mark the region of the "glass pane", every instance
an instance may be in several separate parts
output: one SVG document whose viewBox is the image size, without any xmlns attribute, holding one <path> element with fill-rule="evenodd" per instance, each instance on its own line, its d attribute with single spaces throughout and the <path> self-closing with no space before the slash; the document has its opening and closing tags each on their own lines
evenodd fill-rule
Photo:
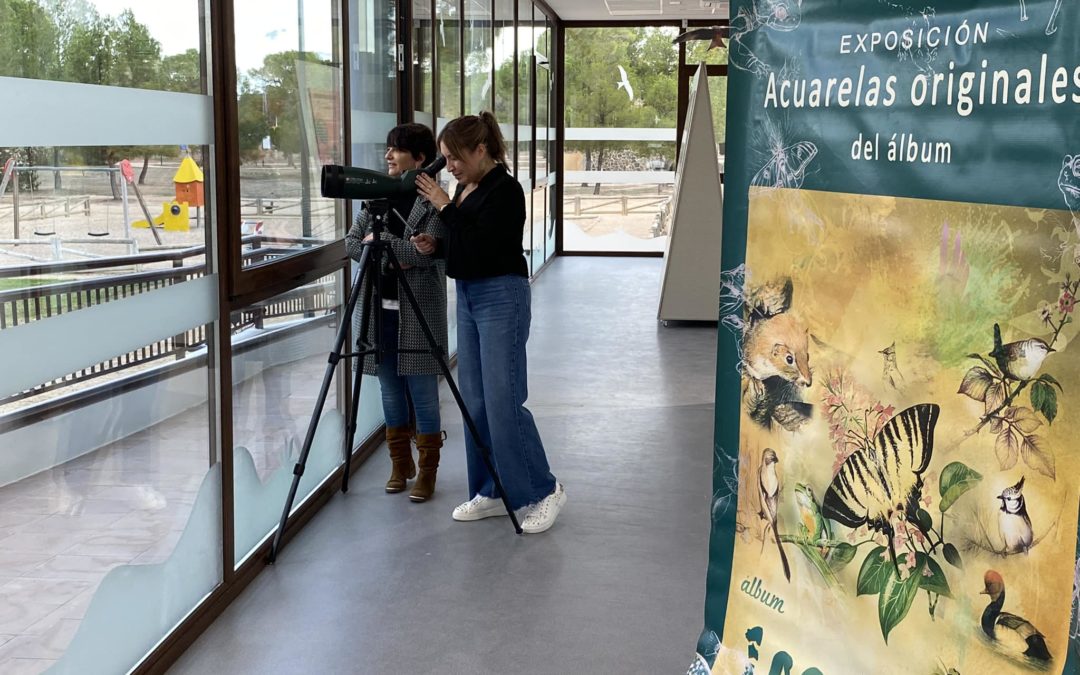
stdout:
<svg viewBox="0 0 1080 675">
<path fill-rule="evenodd" d="M 205 96 L 209 54 L 202 47 L 200 2 L 133 0 L 129 2 L 8 2 L 0 6 L 0 84 L 8 103 L 0 130 L 0 399 L 0 637 L 0 672 L 120 673 L 129 671 L 221 581 L 221 526 L 219 466 L 211 445 L 211 387 L 215 366 L 205 347 L 216 315 L 217 281 L 207 268 L 206 243 L 214 240 L 214 216 L 206 210 L 214 191 L 211 99 Z M 114 112 L 103 119 L 83 120 L 84 111 L 106 107 Z M 142 146 L 116 144 L 126 138 L 141 139 Z"/>
<path fill-rule="evenodd" d="M 440 128 L 453 119 L 461 115 L 461 57 L 459 49 L 460 41 L 460 18 L 458 14 L 458 4 L 456 0 L 436 0 L 436 19 L 437 23 L 436 40 L 439 74 L 439 88 L 438 115 Z"/>
<path fill-rule="evenodd" d="M 526 212 L 523 231 L 522 247 L 529 269 L 530 277 L 533 271 L 532 260 L 532 239 L 533 235 L 532 230 L 533 202 L 531 186 L 524 181 L 520 181 L 524 192 Z"/>
<path fill-rule="evenodd" d="M 537 10 L 533 24 L 534 50 L 536 62 L 536 108 L 535 129 L 536 177 L 538 185 L 548 173 L 548 123 L 550 88 L 552 76 L 548 36 L 542 14 Z"/>
<path fill-rule="evenodd" d="M 332 275 L 234 313 L 231 318 L 233 329 L 233 392 L 236 537 L 235 562 L 239 565 L 268 534 L 275 530 L 293 478 L 292 469 L 300 453 L 336 334 L 339 314 L 339 275 Z M 342 364 L 328 394 L 300 487 L 293 505 L 294 510 L 343 460 L 344 419 L 337 409 L 337 384 Z"/>
<path fill-rule="evenodd" d="M 303 3 L 280 0 L 235 0 L 239 140 L 241 158 L 240 177 L 242 232 L 247 236 L 244 250 L 271 249 L 252 262 L 256 264 L 334 240 L 344 235 L 343 210 L 319 193 L 319 173 L 321 165 L 343 162 L 343 142 L 341 52 L 337 38 L 337 4 L 328 0 Z"/>
<path fill-rule="evenodd" d="M 545 261 L 550 259 L 556 254 L 556 221 L 555 217 L 556 199 L 557 192 L 553 183 L 549 183 L 546 201 L 547 215 L 545 253 Z"/>
<path fill-rule="evenodd" d="M 703 62 L 710 65 L 728 65 L 728 46 L 711 47 L 712 41 L 707 40 L 695 40 L 687 43 L 685 62 L 690 65 L 696 65 Z M 726 25 L 717 26 L 726 43 L 728 30 Z"/>
<path fill-rule="evenodd" d="M 533 129 L 532 104 L 533 82 L 533 33 L 531 25 L 533 8 L 530 0 L 518 0 L 518 78 L 517 89 L 518 93 L 517 164 L 517 177 L 529 182 L 523 185 L 527 195 L 532 191 L 532 167 Z"/>
<path fill-rule="evenodd" d="M 514 0 L 495 0 L 496 34 L 494 48 L 495 70 L 495 114 L 500 124 L 500 128 L 507 145 L 509 167 L 511 171 L 515 171 L 514 161 L 515 157 L 515 139 L 514 116 L 516 102 L 515 97 L 515 58 Z"/>
<path fill-rule="evenodd" d="M 492 23 L 490 0 L 465 0 L 465 82 L 466 114 L 476 114 L 484 110 L 490 111 L 492 107 L 491 99 L 493 47 L 492 42 Z"/>
<path fill-rule="evenodd" d="M 677 33 L 675 28 L 571 28 L 566 31 L 565 135 L 563 232 L 565 250 L 642 251 L 665 251 L 664 213 L 670 208 L 676 147 L 678 49 L 671 42 Z"/>
<path fill-rule="evenodd" d="M 194 93 L 205 93 L 198 0 L 178 0 L 164 4 L 155 0 L 130 0 L 122 3 L 108 0 L 88 0 L 81 2 L 20 2 L 0 7 L 0 76 L 4 76 Z"/>
<path fill-rule="evenodd" d="M 709 76 L 709 89 L 711 102 L 713 123 L 718 153 L 718 163 L 720 174 L 722 177 L 724 172 L 726 149 L 726 116 L 727 94 L 727 76 Z"/>
<path fill-rule="evenodd" d="M 427 0 L 413 0 L 413 51 L 412 60 L 414 121 L 434 128 L 433 71 L 433 24 L 431 3 Z"/>
<path fill-rule="evenodd" d="M 6 3 L 0 11 L 0 73 L 8 104 L 0 134 L 0 402 L 0 640 L 0 672 L 128 672 L 222 581 L 220 467 L 212 443 L 213 413 L 208 404 L 216 366 L 206 340 L 213 330 L 218 285 L 206 244 L 214 240 L 212 118 L 204 75 L 211 67 L 200 34 L 200 4 L 194 0 L 169 3 L 133 0 L 122 13 L 117 3 Z M 104 119 L 85 120 L 83 111 L 105 107 L 116 112 Z M 124 138 L 154 139 L 151 145 L 119 145 Z M 69 83 L 104 85 L 87 89 Z"/>
<path fill-rule="evenodd" d="M 350 4 L 351 66 L 350 86 L 351 94 L 352 165 L 377 170 L 385 170 L 384 154 L 387 131 L 397 124 L 397 115 L 396 2 L 392 0 L 352 0 Z"/>
<path fill-rule="evenodd" d="M 546 186 L 542 186 L 533 190 L 531 195 L 533 228 L 531 258 L 531 268 L 534 272 L 540 268 L 544 261 L 544 251 L 546 224 Z"/>
</svg>

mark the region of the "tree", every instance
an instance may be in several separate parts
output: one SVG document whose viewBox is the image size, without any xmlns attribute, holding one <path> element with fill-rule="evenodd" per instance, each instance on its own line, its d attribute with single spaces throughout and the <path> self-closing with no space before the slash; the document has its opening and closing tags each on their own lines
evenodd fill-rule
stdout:
<svg viewBox="0 0 1080 675">
<path fill-rule="evenodd" d="M 162 59 L 161 70 L 161 85 L 164 90 L 182 93 L 205 94 L 202 71 L 202 60 L 198 50 L 192 48 L 180 54 L 166 56 Z"/>
<path fill-rule="evenodd" d="M 299 152 L 302 140 L 301 129 L 300 99 L 301 95 L 297 66 L 300 61 L 329 65 L 330 62 L 319 59 L 315 54 L 307 52 L 303 53 L 294 50 L 267 55 L 261 68 L 249 70 L 247 93 L 261 93 L 264 97 L 265 113 L 271 141 L 276 149 L 286 154 L 290 166 L 294 165 L 292 154 Z"/>
<path fill-rule="evenodd" d="M 51 17 L 42 7 L 32 0 L 0 0 L 0 76 L 40 79 L 57 79 L 60 61 L 58 52 L 57 29 Z M 48 162 L 45 148 L 24 147 L 20 148 L 0 148 L 0 168 L 9 157 L 14 157 L 19 164 L 44 164 Z M 35 189 L 39 186 L 36 172 L 19 172 L 19 187 L 25 189 Z"/>
<path fill-rule="evenodd" d="M 59 61 L 57 42 L 57 29 L 51 17 L 42 7 L 32 0 L 0 0 L 0 75 L 6 76 L 39 79 L 55 79 L 58 73 Z"/>
<path fill-rule="evenodd" d="M 239 148 L 242 160 L 253 161 L 261 157 L 263 139 L 272 133 L 264 108 L 264 93 L 253 90 L 249 81 L 244 80 L 240 83 L 241 91 L 238 101 L 238 118 Z"/>
</svg>

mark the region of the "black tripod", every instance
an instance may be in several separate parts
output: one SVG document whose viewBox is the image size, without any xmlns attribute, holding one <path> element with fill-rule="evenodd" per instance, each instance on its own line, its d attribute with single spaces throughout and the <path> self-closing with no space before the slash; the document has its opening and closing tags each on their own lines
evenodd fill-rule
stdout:
<svg viewBox="0 0 1080 675">
<path fill-rule="evenodd" d="M 304 472 L 321 414 L 339 361 L 344 358 L 374 358 L 378 364 L 382 353 L 381 347 L 382 267 L 384 259 L 389 269 L 397 272 L 398 288 L 412 307 L 429 345 L 427 349 L 407 350 L 392 348 L 398 353 L 428 353 L 435 358 L 448 384 L 467 427 L 493 480 L 517 534 L 523 533 L 492 461 L 490 448 L 483 444 L 451 373 L 444 354 L 422 312 L 413 291 L 401 271 L 400 263 L 388 242 L 382 241 L 381 236 L 391 211 L 387 200 L 371 200 L 363 205 L 371 216 L 371 238 L 362 244 L 363 248 L 334 344 L 334 349 L 329 355 L 327 366 L 298 461 L 293 470 L 294 476 L 267 561 L 272 564 L 280 548 L 285 526 Z M 348 491 L 353 439 L 356 429 L 362 377 L 362 367 L 355 374 L 343 445 L 344 465 L 342 492 Z M 365 278 L 370 280 L 362 308 L 360 332 L 356 339 L 357 352 L 342 353 L 350 324 Z M 375 324 L 375 345 L 365 343 L 373 313 Z M 400 214 L 393 210 L 394 216 L 404 221 Z"/>
</svg>

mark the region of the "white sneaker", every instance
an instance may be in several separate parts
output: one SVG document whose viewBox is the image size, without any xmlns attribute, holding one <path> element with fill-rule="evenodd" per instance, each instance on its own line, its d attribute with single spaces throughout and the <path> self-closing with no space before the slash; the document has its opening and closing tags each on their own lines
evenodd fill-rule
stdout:
<svg viewBox="0 0 1080 675">
<path fill-rule="evenodd" d="M 460 505 L 453 510 L 452 517 L 455 521 L 474 521 L 490 517 L 507 515 L 502 500 L 484 496 L 478 494 L 470 500 Z"/>
<path fill-rule="evenodd" d="M 552 526 L 566 501 L 566 493 L 561 483 L 557 483 L 554 491 L 549 495 L 535 504 L 521 523 L 523 532 L 531 534 L 544 532 Z"/>
</svg>

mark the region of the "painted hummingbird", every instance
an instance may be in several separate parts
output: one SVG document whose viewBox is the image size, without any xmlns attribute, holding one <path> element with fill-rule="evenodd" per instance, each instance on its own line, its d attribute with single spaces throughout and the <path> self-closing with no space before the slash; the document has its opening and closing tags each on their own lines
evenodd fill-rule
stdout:
<svg viewBox="0 0 1080 675">
<path fill-rule="evenodd" d="M 1024 381 L 1032 379 L 1037 373 L 1047 355 L 1055 350 L 1040 338 L 1033 338 L 1002 344 L 1000 325 L 994 323 L 994 349 L 988 355 L 994 358 L 1002 373 L 1013 380 Z"/>
<path fill-rule="evenodd" d="M 800 518 L 800 528 L 809 543 L 818 546 L 818 550 L 826 561 L 831 549 L 827 546 L 820 546 L 821 542 L 831 540 L 831 535 L 828 522 L 821 514 L 819 504 L 811 487 L 802 483 L 797 483 L 794 489 L 795 500 Z"/>
</svg>

